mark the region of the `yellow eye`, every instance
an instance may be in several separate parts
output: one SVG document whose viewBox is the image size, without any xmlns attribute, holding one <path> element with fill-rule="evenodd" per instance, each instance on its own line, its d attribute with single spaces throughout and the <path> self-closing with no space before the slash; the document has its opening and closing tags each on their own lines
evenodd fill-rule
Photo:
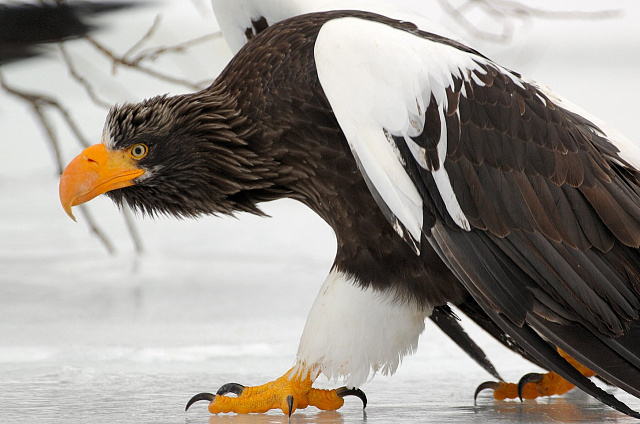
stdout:
<svg viewBox="0 0 640 424">
<path fill-rule="evenodd" d="M 129 150 L 129 153 L 131 157 L 137 160 L 141 159 L 147 155 L 148 151 L 148 147 L 144 144 L 139 143 L 141 144 L 136 144 L 132 146 Z"/>
</svg>

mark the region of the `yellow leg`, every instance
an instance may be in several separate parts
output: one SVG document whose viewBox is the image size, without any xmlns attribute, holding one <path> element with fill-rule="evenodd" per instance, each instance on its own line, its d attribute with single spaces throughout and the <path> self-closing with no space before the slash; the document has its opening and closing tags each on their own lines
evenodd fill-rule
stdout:
<svg viewBox="0 0 640 424">
<path fill-rule="evenodd" d="M 366 398 L 363 392 L 357 389 L 340 388 L 331 390 L 316 389 L 312 387 L 313 382 L 317 377 L 317 372 L 313 377 L 310 371 L 298 371 L 295 367 L 276 380 L 259 386 L 247 387 L 236 384 L 224 385 L 216 395 L 205 393 L 194 396 L 187 405 L 187 409 L 194 402 L 200 400 L 210 400 L 208 409 L 213 414 L 234 412 L 239 414 L 256 413 L 263 413 L 273 409 L 281 409 L 285 414 L 290 415 L 297 409 L 303 409 L 311 405 L 323 410 L 336 410 L 343 406 L 345 396 L 352 395 L 358 396 L 366 407 Z M 224 396 L 229 392 L 237 393 L 237 397 Z"/>
</svg>

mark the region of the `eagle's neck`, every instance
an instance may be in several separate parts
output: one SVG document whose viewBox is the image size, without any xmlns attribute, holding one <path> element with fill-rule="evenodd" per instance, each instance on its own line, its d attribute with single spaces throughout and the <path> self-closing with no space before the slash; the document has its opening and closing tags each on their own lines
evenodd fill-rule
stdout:
<svg viewBox="0 0 640 424">
<path fill-rule="evenodd" d="M 202 155 L 207 157 L 207 161 L 213 168 L 209 173 L 211 186 L 223 192 L 223 196 L 214 208 L 213 213 L 249 212 L 256 214 L 263 214 L 258 207 L 259 203 L 278 199 L 289 196 L 293 190 L 289 187 L 291 167 L 283 164 L 282 159 L 286 154 L 286 149 L 279 148 L 277 135 L 271 133 L 254 119 L 251 114 L 241 108 L 238 103 L 238 97 L 230 94 L 222 84 L 214 84 L 210 89 L 192 95 L 195 101 L 204 105 L 215 105 L 215 107 L 203 109 L 196 131 L 197 142 L 201 143 Z"/>
</svg>

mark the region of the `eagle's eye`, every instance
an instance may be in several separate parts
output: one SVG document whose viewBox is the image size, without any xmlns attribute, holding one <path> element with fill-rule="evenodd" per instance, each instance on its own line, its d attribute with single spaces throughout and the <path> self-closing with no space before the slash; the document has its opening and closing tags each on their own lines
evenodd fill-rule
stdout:
<svg viewBox="0 0 640 424">
<path fill-rule="evenodd" d="M 137 160 L 139 160 L 143 158 L 147 155 L 148 151 L 148 147 L 144 144 L 140 143 L 132 146 L 129 150 L 129 155 L 133 158 Z"/>
</svg>

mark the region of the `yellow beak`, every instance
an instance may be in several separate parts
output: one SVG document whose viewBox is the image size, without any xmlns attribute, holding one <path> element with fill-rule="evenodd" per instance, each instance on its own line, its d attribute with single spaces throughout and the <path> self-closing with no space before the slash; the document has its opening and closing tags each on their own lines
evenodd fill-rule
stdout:
<svg viewBox="0 0 640 424">
<path fill-rule="evenodd" d="M 59 194 L 61 203 L 66 213 L 75 221 L 71 208 L 86 202 L 101 194 L 117 189 L 133 185 L 133 180 L 144 174 L 144 170 L 137 167 L 137 162 L 124 151 L 117 150 L 109 151 L 104 144 L 97 144 L 87 148 L 70 162 L 62 174 L 59 187 Z"/>
</svg>

